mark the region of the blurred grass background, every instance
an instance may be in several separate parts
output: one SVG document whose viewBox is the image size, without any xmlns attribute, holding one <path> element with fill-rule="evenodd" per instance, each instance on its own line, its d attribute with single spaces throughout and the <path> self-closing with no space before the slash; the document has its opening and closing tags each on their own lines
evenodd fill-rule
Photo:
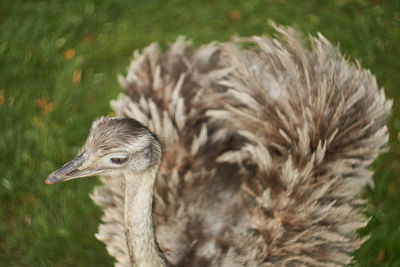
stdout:
<svg viewBox="0 0 400 267">
<path fill-rule="evenodd" d="M 213 40 L 225 41 L 233 34 L 246 35 L 271 33 L 270 19 L 280 24 L 294 26 L 306 33 L 320 32 L 333 42 L 340 45 L 341 51 L 351 59 L 359 59 L 364 67 L 371 69 L 388 96 L 394 100 L 393 114 L 389 123 L 391 149 L 374 164 L 376 188 L 366 190 L 367 211 L 372 217 L 371 223 L 359 233 L 372 236 L 355 254 L 357 266 L 400 266 L 400 163 L 400 116 L 398 103 L 400 98 L 400 2 L 395 0 L 354 0 L 314 1 L 265 0 L 232 1 L 224 0 L 191 1 L 177 0 L 173 1 L 151 0 L 122 1 L 116 0 L 62 1 L 41 1 L 1 0 L 0 5 L 0 266 L 111 266 L 113 262 L 100 242 L 94 238 L 101 212 L 88 198 L 97 179 L 76 180 L 59 186 L 45 186 L 44 180 L 48 173 L 73 157 L 83 143 L 93 118 L 112 112 L 108 104 L 121 91 L 116 78 L 118 74 L 125 72 L 133 51 L 156 41 L 165 46 L 179 35 L 186 35 L 196 46 Z"/>
</svg>

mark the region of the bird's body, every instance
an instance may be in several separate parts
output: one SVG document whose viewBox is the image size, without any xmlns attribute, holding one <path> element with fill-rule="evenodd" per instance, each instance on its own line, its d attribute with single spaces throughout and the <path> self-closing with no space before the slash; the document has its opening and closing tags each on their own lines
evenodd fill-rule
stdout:
<svg viewBox="0 0 400 267">
<path fill-rule="evenodd" d="M 311 51 L 304 47 L 302 39 L 293 30 L 277 28 L 284 37 L 282 42 L 265 37 L 255 37 L 218 46 L 213 44 L 194 50 L 190 49 L 188 43 L 181 38 L 164 54 L 153 44 L 141 54 L 136 54 L 126 77 L 120 80 L 127 93 L 111 103 L 118 116 L 126 118 L 102 118 L 94 123 L 82 153 L 79 157 L 48 177 L 48 183 L 79 177 L 79 173 L 70 168 L 86 169 L 92 167 L 92 173 L 86 172 L 81 176 L 102 175 L 103 185 L 95 189 L 91 199 L 105 211 L 97 238 L 106 244 L 108 252 L 117 259 L 116 266 L 305 266 L 338 266 L 352 262 L 351 254 L 363 241 L 354 231 L 368 222 L 357 206 L 360 202 L 359 193 L 366 183 L 371 183 L 371 174 L 367 168 L 387 143 L 386 121 L 391 104 L 378 89 L 374 77 L 367 71 L 347 63 L 323 37 L 311 38 Z M 246 49 L 241 46 L 244 41 L 253 46 Z"/>
</svg>

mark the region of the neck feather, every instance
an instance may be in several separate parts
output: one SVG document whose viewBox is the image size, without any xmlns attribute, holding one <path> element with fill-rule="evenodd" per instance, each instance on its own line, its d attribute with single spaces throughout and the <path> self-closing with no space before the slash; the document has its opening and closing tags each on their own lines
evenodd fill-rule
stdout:
<svg viewBox="0 0 400 267">
<path fill-rule="evenodd" d="M 157 245 L 154 233 L 152 214 L 153 189 L 158 169 L 157 168 L 141 173 L 131 173 L 126 175 L 125 204 L 124 208 L 125 212 L 125 228 L 126 238 L 132 265 L 139 267 L 149 266 L 159 267 L 168 265 Z"/>
</svg>

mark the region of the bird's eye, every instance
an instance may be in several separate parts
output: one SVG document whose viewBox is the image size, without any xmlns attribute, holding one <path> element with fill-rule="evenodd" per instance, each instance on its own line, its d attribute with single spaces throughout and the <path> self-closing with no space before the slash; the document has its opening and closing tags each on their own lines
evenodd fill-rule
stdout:
<svg viewBox="0 0 400 267">
<path fill-rule="evenodd" d="M 111 157 L 111 162 L 115 164 L 120 164 L 125 163 L 128 159 L 128 157 L 113 157 L 112 159 Z"/>
</svg>

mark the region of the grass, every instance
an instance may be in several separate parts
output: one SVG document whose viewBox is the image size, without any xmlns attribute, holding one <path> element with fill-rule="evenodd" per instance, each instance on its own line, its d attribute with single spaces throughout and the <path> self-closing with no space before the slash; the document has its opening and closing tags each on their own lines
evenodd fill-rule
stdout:
<svg viewBox="0 0 400 267">
<path fill-rule="evenodd" d="M 313 34 L 319 31 L 334 43 L 340 43 L 341 51 L 353 60 L 358 58 L 364 67 L 370 68 L 389 97 L 394 99 L 393 115 L 389 123 L 391 149 L 374 163 L 376 188 L 366 190 L 367 212 L 372 218 L 368 226 L 359 233 L 372 236 L 355 254 L 357 266 L 400 266 L 400 210 L 397 205 L 400 201 L 400 144 L 400 115 L 398 103 L 400 99 L 400 3 L 396 1 L 375 0 L 295 1 L 284 0 L 216 1 L 185 1 L 139 0 L 133 1 L 105 0 L 73 1 L 42 1 L 2 0 L 0 4 L 0 216 L 0 265 L 5 266 L 111 266 L 114 260 L 107 255 L 103 245 L 94 238 L 101 212 L 88 197 L 97 179 L 79 180 L 58 186 L 45 186 L 44 180 L 48 173 L 58 167 L 76 153 L 84 140 L 91 122 L 94 118 L 111 112 L 107 103 L 121 92 L 116 76 L 125 71 L 134 50 L 156 41 L 165 46 L 179 35 L 186 35 L 197 45 L 214 40 L 227 40 L 232 34 L 247 35 L 270 33 L 269 19 L 284 25 L 291 25 Z"/>
</svg>

